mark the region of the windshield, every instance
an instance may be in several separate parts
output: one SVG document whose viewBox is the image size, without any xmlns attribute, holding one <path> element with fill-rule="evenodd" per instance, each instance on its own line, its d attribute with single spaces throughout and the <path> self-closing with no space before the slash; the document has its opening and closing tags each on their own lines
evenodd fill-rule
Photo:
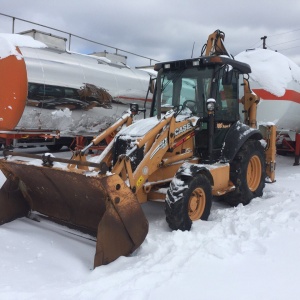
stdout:
<svg viewBox="0 0 300 300">
<path fill-rule="evenodd" d="M 161 76 L 161 112 L 163 113 L 171 109 L 176 110 L 178 114 L 185 115 L 193 115 L 202 118 L 207 116 L 206 101 L 210 98 L 214 98 L 217 102 L 217 107 L 215 114 L 216 118 L 220 120 L 229 120 L 229 118 L 228 111 L 232 106 L 232 100 L 235 105 L 235 109 L 238 113 L 237 88 L 237 76 L 232 76 L 232 80 L 229 84 L 222 83 L 222 77 L 227 69 L 221 66 L 213 66 L 204 68 L 191 68 L 183 70 L 164 70 Z M 156 109 L 154 109 L 154 116 L 156 113 Z"/>
</svg>

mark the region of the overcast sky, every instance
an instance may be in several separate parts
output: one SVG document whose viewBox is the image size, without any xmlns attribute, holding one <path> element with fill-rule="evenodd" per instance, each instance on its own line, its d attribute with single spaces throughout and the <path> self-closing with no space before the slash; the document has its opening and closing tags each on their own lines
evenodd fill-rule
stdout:
<svg viewBox="0 0 300 300">
<path fill-rule="evenodd" d="M 218 29 L 226 32 L 225 45 L 234 56 L 247 48 L 262 47 L 261 37 L 267 36 L 266 44 L 269 49 L 277 50 L 300 65 L 300 0 L 253 0 L 249 1 L 237 0 L 217 0 L 211 1 L 189 0 L 130 0 L 126 1 L 116 0 L 53 0 L 49 1 L 41 0 L 1 0 L 0 13 L 6 14 L 59 29 L 80 36 L 161 61 L 191 57 L 194 44 L 193 58 L 199 56 L 203 45 L 206 41 L 208 35 Z M 96 51 L 103 51 L 114 52 L 115 50 L 107 47 L 84 42 L 72 37 L 71 50 L 83 53 L 90 53 Z M 16 20 L 15 27 L 15 33 L 34 28 L 49 32 L 50 30 Z M 0 32 L 12 32 L 12 20 L 0 15 Z M 128 57 L 129 66 L 149 65 L 149 60 L 141 59 L 134 59 L 131 55 L 120 52 Z"/>
</svg>

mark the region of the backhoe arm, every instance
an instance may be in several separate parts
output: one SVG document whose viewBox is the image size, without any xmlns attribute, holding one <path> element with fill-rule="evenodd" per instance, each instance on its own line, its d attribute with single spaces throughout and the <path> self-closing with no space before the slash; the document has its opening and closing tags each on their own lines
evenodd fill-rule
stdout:
<svg viewBox="0 0 300 300">
<path fill-rule="evenodd" d="M 251 127 L 252 128 L 257 128 L 257 106 L 259 102 L 260 101 L 258 96 L 250 89 L 249 82 L 248 80 L 244 78 L 244 95 L 241 100 L 241 101 L 244 106 L 244 111 L 243 109 L 244 115 L 244 123 Z"/>
<path fill-rule="evenodd" d="M 265 150 L 266 173 L 271 183 L 275 181 L 276 154 L 276 126 L 270 124 L 268 125 L 260 125 L 259 128 L 262 134 L 264 139 L 267 143 Z M 249 85 L 249 81 L 244 78 L 244 95 L 241 100 L 244 106 L 244 123 L 253 128 L 257 128 L 257 106 L 260 100 L 258 96 L 252 91 Z"/>
<path fill-rule="evenodd" d="M 222 55 L 226 55 L 231 56 L 225 47 L 224 42 L 223 44 L 225 37 L 225 33 L 219 30 L 216 30 L 214 33 L 210 34 L 207 41 L 206 46 L 205 56 Z"/>
</svg>

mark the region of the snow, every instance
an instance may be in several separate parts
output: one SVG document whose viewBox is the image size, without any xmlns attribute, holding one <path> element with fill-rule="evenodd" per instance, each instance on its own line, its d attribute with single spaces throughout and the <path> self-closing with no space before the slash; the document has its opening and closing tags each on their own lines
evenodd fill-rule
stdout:
<svg viewBox="0 0 300 300">
<path fill-rule="evenodd" d="M 0 286 L 0 299 L 138 299 L 223 299 L 271 299 L 299 299 L 300 257 L 300 189 L 298 185 L 300 177 L 300 167 L 293 166 L 293 158 L 278 156 L 277 161 L 276 183 L 267 184 L 262 198 L 256 198 L 247 206 L 229 207 L 214 200 L 209 221 L 195 221 L 190 232 L 171 231 L 166 224 L 163 203 L 147 203 L 142 205 L 150 225 L 149 233 L 144 243 L 129 257 L 121 257 L 111 264 L 92 269 L 96 243 L 90 239 L 84 239 L 77 236 L 75 231 L 43 219 L 38 223 L 25 217 L 0 226 L 0 271 L 2 275 Z M 0 175 L 0 184 L 5 180 Z"/>
<path fill-rule="evenodd" d="M 129 127 L 124 128 L 118 135 L 122 135 L 123 138 L 126 139 L 126 137 L 130 136 L 130 137 L 134 136 L 138 136 L 139 137 L 144 135 L 151 129 L 156 125 L 160 122 L 159 121 L 157 118 L 158 117 L 152 117 L 150 118 L 139 120 L 134 123 Z"/>
<path fill-rule="evenodd" d="M 250 78 L 255 82 L 259 83 L 260 86 L 267 91 L 279 97 L 284 95 L 289 83 L 292 82 L 300 83 L 300 69 L 298 65 L 285 56 L 277 52 L 266 49 L 252 49 L 250 50 L 244 51 L 235 56 L 236 60 L 247 63 L 251 66 L 252 73 L 250 74 Z"/>
<path fill-rule="evenodd" d="M 300 127 L 299 118 L 300 108 L 298 100 L 300 89 L 300 67 L 285 56 L 277 52 L 267 49 L 250 49 L 235 56 L 235 59 L 246 63 L 251 66 L 252 71 L 249 75 L 250 86 L 260 99 L 257 115 L 257 120 L 260 125 L 270 121 L 276 125 L 279 130 L 286 130 L 299 131 Z M 240 115 L 243 116 L 242 112 L 243 108 L 240 104 Z"/>
<path fill-rule="evenodd" d="M 72 54 L 76 54 L 82 56 L 91 57 L 96 59 L 105 63 L 110 64 L 112 63 L 111 60 L 108 59 L 108 58 L 95 55 L 89 54 L 84 54 L 76 52 L 70 51 L 67 50 L 68 53 Z"/>
<path fill-rule="evenodd" d="M 154 70 L 149 68 L 138 68 L 138 69 L 148 73 L 152 78 L 156 78 L 157 76 L 157 71 Z"/>
<path fill-rule="evenodd" d="M 1 46 L 0 51 L 0 59 L 2 59 L 11 55 L 14 55 L 20 58 L 22 57 L 18 51 L 16 50 L 16 46 L 23 47 L 39 48 L 43 48 L 48 47 L 43 43 L 35 40 L 31 37 L 17 34 L 11 34 L 1 33 L 0 36 L 0 42 Z"/>
</svg>

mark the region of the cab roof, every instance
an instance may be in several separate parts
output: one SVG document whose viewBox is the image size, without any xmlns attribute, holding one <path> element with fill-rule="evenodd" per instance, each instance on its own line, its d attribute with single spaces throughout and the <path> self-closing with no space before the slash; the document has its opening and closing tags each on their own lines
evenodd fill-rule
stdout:
<svg viewBox="0 0 300 300">
<path fill-rule="evenodd" d="M 233 59 L 229 57 L 224 55 L 224 56 L 220 55 L 222 56 L 206 56 L 195 58 L 180 60 L 164 62 L 162 62 L 155 64 L 154 70 L 158 71 L 162 68 L 168 70 L 166 69 L 173 70 L 179 70 L 198 67 L 203 67 L 211 65 L 230 65 L 235 69 L 237 69 L 240 73 L 245 74 L 251 73 L 251 67 L 247 64 Z"/>
</svg>

